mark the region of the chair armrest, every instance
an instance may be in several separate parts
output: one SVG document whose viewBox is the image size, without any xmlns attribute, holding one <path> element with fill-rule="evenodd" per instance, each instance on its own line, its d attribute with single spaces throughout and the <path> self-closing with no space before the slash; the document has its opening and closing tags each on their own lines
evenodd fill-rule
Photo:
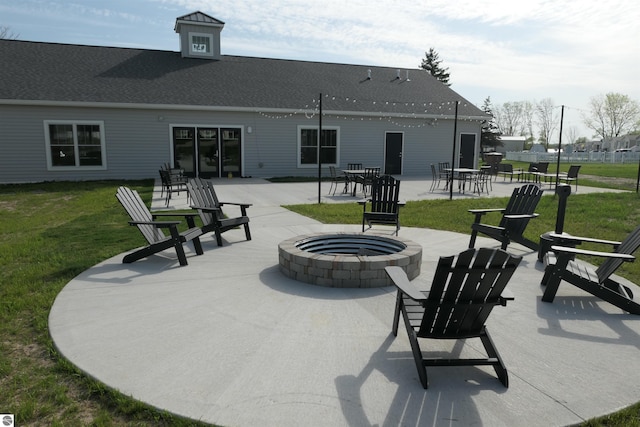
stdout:
<svg viewBox="0 0 640 427">
<path fill-rule="evenodd" d="M 357 201 L 357 203 L 360 205 L 366 205 L 367 202 L 371 202 L 371 199 L 362 199 Z"/>
<path fill-rule="evenodd" d="M 496 212 L 504 212 L 506 208 L 491 208 L 487 209 L 469 209 L 468 212 L 469 212 L 476 215 L 483 215 L 487 213 Z"/>
<path fill-rule="evenodd" d="M 152 216 L 153 220 L 157 217 L 173 217 L 178 216 L 187 218 L 188 217 L 195 217 L 199 214 L 195 213 L 170 213 L 166 212 L 168 213 L 153 213 Z"/>
<path fill-rule="evenodd" d="M 552 239 L 556 240 L 569 242 L 576 243 L 584 242 L 606 244 L 616 247 L 622 243 L 618 241 L 613 241 L 601 239 L 592 238 L 576 236 L 569 235 L 564 233 L 560 234 L 555 233 L 551 233 L 547 235 Z"/>
<path fill-rule="evenodd" d="M 506 306 L 507 302 L 507 301 L 511 301 L 516 300 L 514 296 L 508 289 L 504 289 L 501 294 L 499 298 L 500 303 L 502 306 Z"/>
<path fill-rule="evenodd" d="M 192 209 L 201 210 L 209 212 L 214 212 L 221 211 L 221 209 L 216 207 L 208 207 L 198 206 L 192 205 L 191 207 Z"/>
<path fill-rule="evenodd" d="M 427 297 L 424 293 L 419 290 L 409 281 L 407 276 L 405 272 L 401 267 L 395 266 L 389 266 L 384 268 L 387 274 L 397 288 L 412 299 L 416 301 L 426 301 Z"/>
<path fill-rule="evenodd" d="M 569 247 L 559 246 L 551 246 L 552 251 L 566 254 L 577 255 L 584 255 L 601 257 L 606 258 L 613 258 L 620 259 L 626 262 L 631 262 L 635 260 L 635 256 L 629 254 L 625 254 L 612 252 L 604 252 L 587 250 Z"/>
<path fill-rule="evenodd" d="M 406 202 L 404 201 L 400 201 L 396 204 L 400 207 L 404 207 L 406 204 Z"/>
<path fill-rule="evenodd" d="M 220 206 L 225 205 L 232 205 L 244 207 L 246 208 L 252 206 L 252 204 L 248 203 L 230 202 L 219 202 Z"/>
<path fill-rule="evenodd" d="M 130 226 L 131 225 L 152 225 L 161 228 L 167 228 L 179 225 L 182 221 L 129 221 Z"/>
<path fill-rule="evenodd" d="M 512 214 L 504 215 L 503 218 L 508 219 L 520 219 L 535 218 L 539 216 L 539 214 L 535 213 L 533 214 Z"/>
</svg>

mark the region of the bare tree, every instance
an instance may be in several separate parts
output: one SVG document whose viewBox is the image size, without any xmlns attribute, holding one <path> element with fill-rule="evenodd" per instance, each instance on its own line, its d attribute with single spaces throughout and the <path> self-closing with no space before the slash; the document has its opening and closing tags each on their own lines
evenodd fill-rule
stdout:
<svg viewBox="0 0 640 427">
<path fill-rule="evenodd" d="M 5 26 L 0 26 L 0 39 L 17 39 L 19 36 L 19 34 L 13 33 L 10 28 L 11 27 Z"/>
<path fill-rule="evenodd" d="M 533 140 L 534 136 L 534 103 L 527 101 L 523 101 L 523 121 L 524 121 L 522 129 L 520 131 L 523 136 L 528 136 L 529 139 Z"/>
<path fill-rule="evenodd" d="M 564 135 L 567 139 L 569 144 L 574 144 L 578 137 L 578 130 L 575 126 L 571 126 L 564 130 Z"/>
<path fill-rule="evenodd" d="M 518 135 L 525 128 L 524 115 L 525 102 L 507 102 L 496 108 L 495 115 L 495 121 L 503 135 Z"/>
<path fill-rule="evenodd" d="M 553 100 L 549 98 L 545 98 L 536 104 L 536 118 L 540 133 L 540 141 L 545 144 L 545 148 L 549 149 L 549 143 L 551 142 L 551 138 L 559 122 L 558 115 Z"/>
<path fill-rule="evenodd" d="M 595 134 L 603 139 L 613 138 L 633 131 L 637 124 L 640 114 L 640 108 L 638 103 L 627 96 L 619 93 L 608 93 L 605 95 L 601 95 L 590 98 L 590 110 L 589 114 L 583 114 L 583 118 L 584 124 L 595 132 Z"/>
</svg>

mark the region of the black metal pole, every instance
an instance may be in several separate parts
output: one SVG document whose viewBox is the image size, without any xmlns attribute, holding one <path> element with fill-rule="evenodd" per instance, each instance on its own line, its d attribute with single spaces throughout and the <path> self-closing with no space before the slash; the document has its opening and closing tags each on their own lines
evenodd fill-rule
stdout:
<svg viewBox="0 0 640 427">
<path fill-rule="evenodd" d="M 636 192 L 638 193 L 640 185 L 640 158 L 639 160 L 638 169 L 638 173 L 636 187 Z"/>
<path fill-rule="evenodd" d="M 458 114 L 458 107 L 459 101 L 456 101 L 455 106 L 455 113 L 453 139 L 453 148 L 452 153 L 451 170 L 448 179 L 450 180 L 449 182 L 450 200 L 452 200 L 453 192 L 453 170 L 455 167 L 456 143 L 457 126 Z"/>
<path fill-rule="evenodd" d="M 321 193 L 322 171 L 321 151 L 322 133 L 322 93 L 319 94 L 319 120 L 318 139 L 317 143 L 318 143 L 317 153 L 318 167 L 318 204 L 322 203 L 321 202 Z"/>
<path fill-rule="evenodd" d="M 556 177 L 555 186 L 556 190 L 558 188 L 559 178 L 560 163 L 561 149 L 562 140 L 563 122 L 564 109 L 564 105 L 562 105 L 561 108 L 561 118 L 560 127 L 559 138 L 558 153 L 557 162 Z"/>
<path fill-rule="evenodd" d="M 555 194 L 559 196 L 557 213 L 555 229 L 555 234 L 561 234 L 563 233 L 565 218 L 567 202 L 568 197 L 571 193 L 571 186 L 567 184 L 564 184 L 556 186 Z"/>
</svg>

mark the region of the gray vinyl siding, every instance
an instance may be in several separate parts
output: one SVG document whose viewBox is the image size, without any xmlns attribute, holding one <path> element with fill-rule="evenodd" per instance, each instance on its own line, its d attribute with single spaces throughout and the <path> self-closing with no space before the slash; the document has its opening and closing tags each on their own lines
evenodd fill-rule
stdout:
<svg viewBox="0 0 640 427">
<path fill-rule="evenodd" d="M 318 127 L 318 115 L 308 118 L 303 114 L 285 115 L 272 114 L 150 109 L 95 108 L 22 106 L 0 106 L 0 182 L 7 183 L 59 180 L 137 179 L 156 178 L 161 165 L 171 161 L 171 126 L 197 126 L 236 127 L 242 129 L 242 158 L 243 176 L 261 177 L 290 176 L 317 176 L 317 168 L 298 168 L 298 126 Z M 429 164 L 451 160 L 453 133 L 453 120 L 438 120 L 436 126 L 424 125 L 424 120 L 364 118 L 352 118 L 336 117 L 328 114 L 323 117 L 323 127 L 338 127 L 340 131 L 339 168 L 345 168 L 349 162 L 362 163 L 366 166 L 384 166 L 385 132 L 402 132 L 404 136 L 403 176 L 425 176 L 430 174 Z M 44 120 L 80 121 L 85 119 L 104 122 L 106 170 L 51 170 L 47 169 Z M 458 133 L 476 133 L 479 142 L 479 122 L 461 121 L 458 125 Z M 328 167 L 324 167 L 323 174 L 328 175 Z"/>
</svg>

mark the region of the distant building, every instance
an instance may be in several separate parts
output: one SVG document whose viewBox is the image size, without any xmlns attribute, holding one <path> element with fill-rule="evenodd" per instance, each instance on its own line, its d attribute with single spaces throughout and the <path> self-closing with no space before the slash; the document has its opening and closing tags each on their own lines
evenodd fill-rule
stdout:
<svg viewBox="0 0 640 427">
<path fill-rule="evenodd" d="M 537 144 L 533 144 L 532 148 L 531 146 L 530 152 L 541 153 L 546 153 L 547 151 L 547 150 L 543 144 L 539 144 L 539 143 Z"/>
<path fill-rule="evenodd" d="M 500 139 L 503 145 L 501 146 L 497 146 L 495 149 L 496 152 L 504 153 L 511 152 L 519 152 L 524 150 L 525 138 L 524 136 L 501 136 Z"/>
</svg>

